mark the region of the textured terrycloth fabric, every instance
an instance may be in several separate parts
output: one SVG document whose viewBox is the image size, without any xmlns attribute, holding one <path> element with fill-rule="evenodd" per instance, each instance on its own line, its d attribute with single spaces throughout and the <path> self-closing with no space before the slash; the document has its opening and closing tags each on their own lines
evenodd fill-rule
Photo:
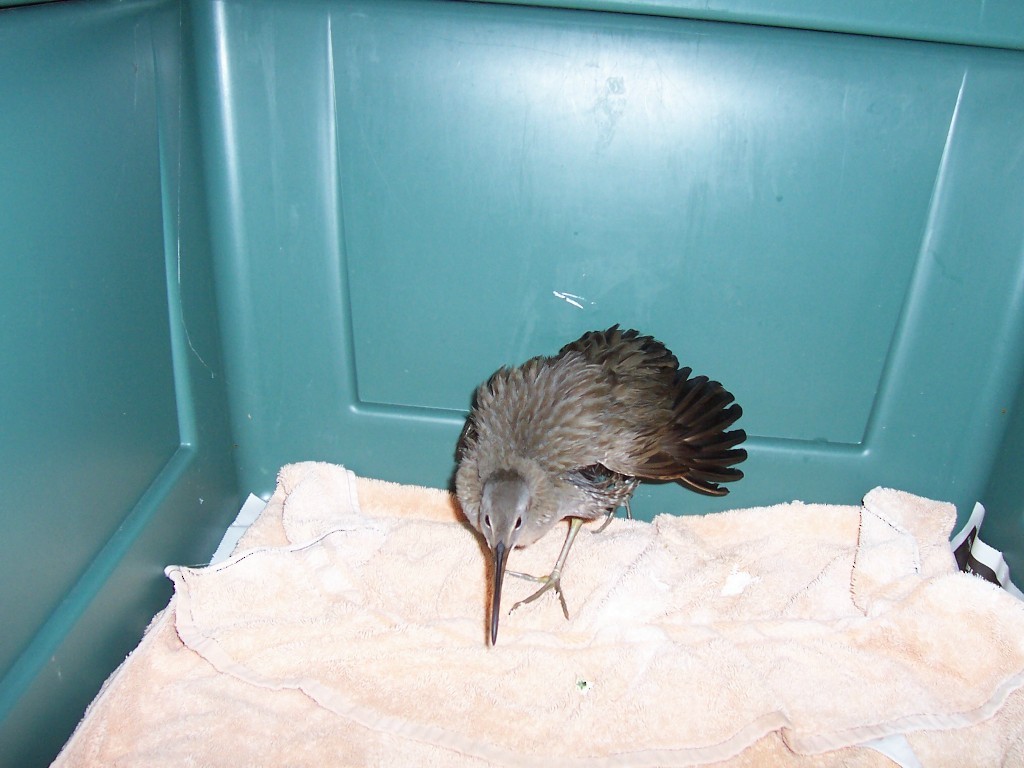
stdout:
<svg viewBox="0 0 1024 768">
<path fill-rule="evenodd" d="M 952 507 L 896 491 L 875 488 L 859 507 L 795 503 L 696 517 L 661 515 L 651 523 L 617 520 L 599 535 L 580 534 L 562 579 L 573 618 L 566 623 L 552 594 L 503 618 L 499 645 L 487 646 L 487 556 L 447 492 L 360 479 L 339 466 L 305 463 L 283 468 L 276 494 L 229 561 L 209 568 L 168 568 L 177 591 L 138 649 L 109 681 L 58 760 L 58 765 L 721 765 L 891 766 L 880 753 L 858 745 L 885 736 L 904 737 L 924 766 L 1022 764 L 1024 748 L 1024 604 L 975 577 L 957 573 L 947 540 L 955 516 Z M 511 555 L 509 568 L 540 574 L 549 570 L 563 541 L 555 534 Z M 508 578 L 504 605 L 533 592 L 535 584 Z"/>
</svg>

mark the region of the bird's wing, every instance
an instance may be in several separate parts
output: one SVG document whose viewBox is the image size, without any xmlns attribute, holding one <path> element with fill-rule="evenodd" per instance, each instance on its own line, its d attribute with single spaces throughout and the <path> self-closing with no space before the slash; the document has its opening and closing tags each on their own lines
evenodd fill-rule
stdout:
<svg viewBox="0 0 1024 768">
<path fill-rule="evenodd" d="M 623 423 L 623 433 L 628 435 L 617 451 L 611 452 L 604 463 L 611 471 L 647 479 L 681 482 L 696 491 L 708 495 L 722 496 L 729 492 L 719 484 L 740 480 L 744 474 L 733 465 L 744 461 L 748 453 L 737 446 L 747 438 L 743 429 L 728 429 L 743 413 L 733 397 L 720 383 L 703 376 L 689 378 L 689 368 L 678 372 L 671 398 L 661 401 L 671 403 L 670 409 L 660 405 L 649 405 L 642 398 L 623 405 L 622 412 L 632 425 L 632 431 Z"/>
<path fill-rule="evenodd" d="M 640 335 L 636 330 L 621 330 L 616 324 L 604 331 L 591 331 L 563 347 L 556 357 L 562 357 L 571 352 L 580 353 L 587 363 L 603 365 L 613 377 L 653 376 L 655 379 L 674 375 L 678 368 L 678 361 L 675 356 L 664 344 L 652 337 Z"/>
<path fill-rule="evenodd" d="M 727 429 L 743 414 L 732 395 L 719 383 L 702 376 L 691 377 L 691 368 L 679 368 L 677 358 L 662 342 L 633 330 L 623 330 L 615 325 L 604 331 L 591 331 L 563 347 L 557 359 L 577 353 L 588 363 L 599 365 L 604 369 L 610 388 L 610 400 L 605 428 L 594 444 L 605 447 L 600 465 L 616 474 L 657 480 L 678 481 L 701 493 L 721 496 L 729 492 L 719 484 L 741 479 L 743 473 L 733 466 L 746 458 L 746 450 L 735 448 L 746 438 L 745 431 Z"/>
</svg>

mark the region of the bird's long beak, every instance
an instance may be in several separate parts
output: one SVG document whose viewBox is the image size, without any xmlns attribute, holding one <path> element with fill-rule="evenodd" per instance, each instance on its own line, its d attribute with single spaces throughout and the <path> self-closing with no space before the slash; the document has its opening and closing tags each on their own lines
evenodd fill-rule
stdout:
<svg viewBox="0 0 1024 768">
<path fill-rule="evenodd" d="M 491 646 L 496 645 L 500 612 L 500 603 L 503 581 L 506 565 L 508 550 L 503 542 L 498 542 L 494 548 L 494 574 L 491 610 Z"/>
</svg>

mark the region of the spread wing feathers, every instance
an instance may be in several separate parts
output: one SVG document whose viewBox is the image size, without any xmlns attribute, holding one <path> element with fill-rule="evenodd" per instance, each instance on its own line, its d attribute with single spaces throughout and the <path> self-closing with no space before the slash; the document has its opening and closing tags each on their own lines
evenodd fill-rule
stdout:
<svg viewBox="0 0 1024 768">
<path fill-rule="evenodd" d="M 733 466 L 746 459 L 746 450 L 735 448 L 746 439 L 744 430 L 727 430 L 743 413 L 732 395 L 720 383 L 705 376 L 691 377 L 691 368 L 679 368 L 677 358 L 661 342 L 632 330 L 623 331 L 616 325 L 604 331 L 592 331 L 564 347 L 560 353 L 579 352 L 590 362 L 601 365 L 609 377 L 614 405 L 608 410 L 621 412 L 632 427 L 618 430 L 624 440 L 604 458 L 604 466 L 616 475 L 679 482 L 700 493 L 719 496 L 729 493 L 718 484 L 739 480 L 744 474 Z"/>
<path fill-rule="evenodd" d="M 719 382 L 710 380 L 705 376 L 690 377 L 690 368 L 679 370 L 672 384 L 674 395 L 666 400 L 672 405 L 668 411 L 641 407 L 634 410 L 639 422 L 639 428 L 630 446 L 609 463 L 609 468 L 622 474 L 657 480 L 677 481 L 698 492 L 708 495 L 721 496 L 729 492 L 718 484 L 740 480 L 744 474 L 733 466 L 745 460 L 747 455 L 744 449 L 735 447 L 745 440 L 747 434 L 740 429 L 730 431 L 729 427 L 743 414 L 740 406 L 734 403 L 734 397 Z"/>
</svg>

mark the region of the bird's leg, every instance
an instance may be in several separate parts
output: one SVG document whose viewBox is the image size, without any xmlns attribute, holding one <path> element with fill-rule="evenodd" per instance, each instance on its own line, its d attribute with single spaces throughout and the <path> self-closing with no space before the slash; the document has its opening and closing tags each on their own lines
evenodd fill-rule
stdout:
<svg viewBox="0 0 1024 768">
<path fill-rule="evenodd" d="M 609 511 L 605 520 L 599 528 L 592 533 L 599 534 L 605 530 L 613 519 L 617 510 L 617 507 Z M 628 498 L 622 503 L 626 510 L 626 517 L 631 520 L 632 516 Z"/>
<path fill-rule="evenodd" d="M 560 584 L 561 572 L 572 544 L 583 523 L 583 519 L 574 517 L 570 521 L 570 527 L 564 544 L 553 568 L 549 575 L 538 577 L 518 572 L 508 571 L 509 574 L 541 583 L 543 586 L 533 594 L 512 606 L 510 613 L 522 605 L 534 601 L 550 589 L 554 589 L 560 601 L 565 618 L 569 620 L 569 611 Z"/>
<path fill-rule="evenodd" d="M 598 529 L 591 533 L 598 534 L 604 531 L 612 521 L 618 508 L 614 508 L 608 512 L 605 520 Z"/>
</svg>

